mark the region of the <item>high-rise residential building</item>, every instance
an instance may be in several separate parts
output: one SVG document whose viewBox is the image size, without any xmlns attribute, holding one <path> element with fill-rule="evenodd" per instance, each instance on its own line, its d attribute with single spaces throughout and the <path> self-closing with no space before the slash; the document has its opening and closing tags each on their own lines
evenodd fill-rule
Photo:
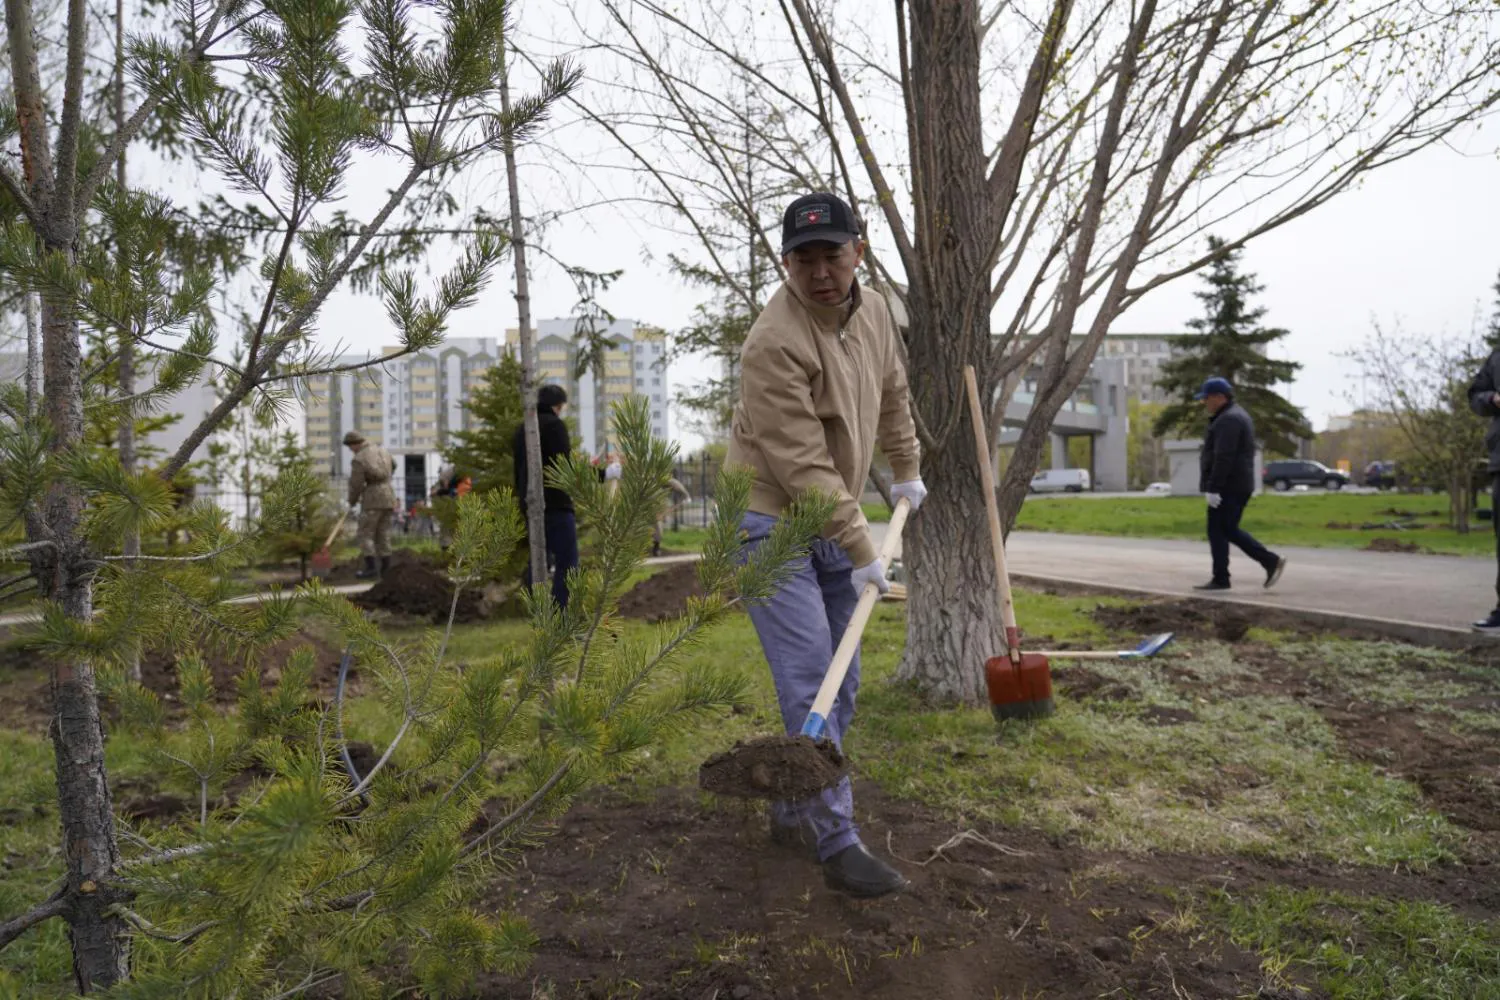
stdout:
<svg viewBox="0 0 1500 1000">
<path fill-rule="evenodd" d="M 537 378 L 539 384 L 554 383 L 566 388 L 580 432 L 579 448 L 594 456 L 617 447 L 611 438 L 610 422 L 613 404 L 631 395 L 642 395 L 649 401 L 652 435 L 664 439 L 669 438 L 670 385 L 665 362 L 667 345 L 665 331 L 626 319 L 614 319 L 603 335 L 615 345 L 604 352 L 601 381 L 591 369 L 575 380 L 574 375 L 577 356 L 577 320 L 570 318 L 540 320 L 537 325 Z M 519 331 L 507 330 L 506 349 L 519 351 Z"/>
<path fill-rule="evenodd" d="M 1127 396 L 1145 403 L 1159 403 L 1171 401 L 1157 385 L 1162 366 L 1174 357 L 1184 334 L 1136 333 L 1112 333 L 1106 336 L 1097 354 L 1099 358 L 1120 359 L 1125 365 Z M 1085 338 L 1075 333 L 1074 338 L 1075 344 Z"/>
<path fill-rule="evenodd" d="M 306 442 L 322 468 L 337 479 L 348 475 L 351 453 L 341 444 L 345 433 L 354 429 L 370 441 L 383 445 L 397 460 L 394 488 L 407 506 L 425 498 L 436 477 L 450 432 L 470 429 L 466 399 L 500 357 L 501 346 L 497 338 L 451 338 L 434 349 L 398 356 L 400 347 L 384 347 L 380 364 L 335 376 L 314 376 L 303 380 Z"/>
</svg>

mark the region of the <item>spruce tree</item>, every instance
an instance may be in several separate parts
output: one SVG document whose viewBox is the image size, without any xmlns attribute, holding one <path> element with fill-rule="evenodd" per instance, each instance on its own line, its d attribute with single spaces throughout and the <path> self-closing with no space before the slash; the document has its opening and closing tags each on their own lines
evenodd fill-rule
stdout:
<svg viewBox="0 0 1500 1000">
<path fill-rule="evenodd" d="M 1226 249 L 1223 239 L 1208 237 L 1213 258 L 1204 277 L 1206 289 L 1194 294 L 1204 305 L 1204 315 L 1186 324 L 1196 333 L 1183 339 L 1180 352 L 1163 366 L 1157 384 L 1175 398 L 1155 420 L 1153 435 L 1202 436 L 1208 418 L 1194 396 L 1208 377 L 1223 376 L 1234 386 L 1236 401 L 1252 415 L 1260 443 L 1269 453 L 1295 454 L 1298 441 L 1312 435 L 1309 423 L 1303 412 L 1273 388 L 1292 379 L 1301 366 L 1296 362 L 1269 358 L 1265 347 L 1288 336 L 1290 330 L 1260 326 L 1267 309 L 1249 305 L 1252 298 L 1264 290 L 1253 275 L 1240 272 L 1240 249 Z"/>
<path fill-rule="evenodd" d="M 516 457 L 513 451 L 515 430 L 525 417 L 521 394 L 521 362 L 515 357 L 508 353 L 484 373 L 483 382 L 473 389 L 465 406 L 470 418 L 470 429 L 451 433 L 443 458 L 461 473 L 471 476 L 476 490 L 489 490 L 513 485 Z"/>
</svg>

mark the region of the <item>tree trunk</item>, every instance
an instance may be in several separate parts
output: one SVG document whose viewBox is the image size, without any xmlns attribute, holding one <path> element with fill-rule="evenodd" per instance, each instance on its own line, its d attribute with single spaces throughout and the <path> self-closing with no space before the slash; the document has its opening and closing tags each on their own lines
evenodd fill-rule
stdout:
<svg viewBox="0 0 1500 1000">
<path fill-rule="evenodd" d="M 515 271 L 515 298 L 517 305 L 521 363 L 521 388 L 525 452 L 524 456 L 515 456 L 513 460 L 525 462 L 527 471 L 527 497 L 517 497 L 526 515 L 530 560 L 530 584 L 534 586 L 544 583 L 547 575 L 543 470 L 540 444 L 535 379 L 535 348 L 531 326 L 524 220 L 521 207 L 517 166 L 513 140 L 507 135 L 504 150 L 510 207 L 510 235 Z M 500 91 L 503 115 L 510 116 L 508 70 L 503 59 Z"/>
<path fill-rule="evenodd" d="M 104 738 L 94 670 L 90 662 L 59 662 L 53 666 L 51 688 L 54 715 L 50 733 L 54 746 L 67 882 L 73 900 L 67 915 L 77 986 L 82 994 L 105 988 L 127 977 L 129 968 L 129 929 L 119 917 L 106 915 L 115 895 L 107 887 L 119 858 L 104 756 Z M 80 490 L 61 477 L 53 482 L 45 502 L 45 520 L 56 546 L 50 571 L 42 581 L 42 597 L 58 602 L 69 617 L 85 621 L 92 617 L 92 576 L 87 545 L 81 531 L 84 499 Z M 65 303 L 45 298 L 42 304 L 46 409 L 54 431 L 53 450 L 61 453 L 77 445 L 83 438 L 82 369 L 78 330 Z M 48 239 L 52 251 L 66 252 L 71 239 L 60 246 Z"/>
<path fill-rule="evenodd" d="M 903 555 L 910 573 L 907 642 L 897 678 L 917 683 L 924 693 L 940 701 L 979 704 L 985 700 L 984 663 L 1002 648 L 993 566 L 973 554 L 990 550 L 978 464 L 967 422 L 962 366 L 974 362 L 984 394 L 992 394 L 997 380 L 989 362 L 989 274 L 984 262 L 993 238 L 993 206 L 987 190 L 979 79 L 979 16 L 974 0 L 912 3 L 911 14 L 914 149 L 922 159 L 915 165 L 925 197 L 919 207 L 914 234 L 924 273 L 911 276 L 908 306 L 912 318 L 909 359 L 916 410 L 937 437 L 937 448 L 924 456 L 923 471 L 931 496 L 910 522 Z"/>
</svg>

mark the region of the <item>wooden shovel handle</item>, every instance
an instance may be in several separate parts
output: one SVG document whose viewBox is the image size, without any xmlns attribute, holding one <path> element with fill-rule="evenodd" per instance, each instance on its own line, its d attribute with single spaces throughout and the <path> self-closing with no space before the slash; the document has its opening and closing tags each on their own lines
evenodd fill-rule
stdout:
<svg viewBox="0 0 1500 1000">
<path fill-rule="evenodd" d="M 859 646 L 864 628 L 881 594 L 877 584 L 871 583 L 864 587 L 810 710 L 808 719 L 803 731 L 808 735 L 821 736 L 823 725 L 831 711 L 848 669 Z M 901 534 L 910 510 L 910 501 L 904 497 L 897 501 L 877 560 L 888 569 L 900 544 Z"/>
<path fill-rule="evenodd" d="M 981 403 L 974 367 L 965 365 L 964 374 L 991 539 L 992 553 L 997 579 L 999 609 L 1005 631 L 1008 650 L 1013 660 L 1019 659 L 1019 636 L 1004 549 L 1004 539 L 1000 523 L 990 453 L 987 440 L 986 419 Z"/>
<path fill-rule="evenodd" d="M 346 509 L 341 513 L 322 548 L 327 549 L 330 547 L 332 542 L 342 528 L 348 514 L 348 509 Z"/>
</svg>

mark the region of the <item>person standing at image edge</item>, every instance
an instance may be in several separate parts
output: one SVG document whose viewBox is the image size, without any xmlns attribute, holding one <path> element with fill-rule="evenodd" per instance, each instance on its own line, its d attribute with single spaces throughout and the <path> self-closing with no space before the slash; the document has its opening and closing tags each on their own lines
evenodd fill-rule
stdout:
<svg viewBox="0 0 1500 1000">
<path fill-rule="evenodd" d="M 1493 501 L 1492 506 L 1492 525 L 1496 539 L 1497 578 L 1496 585 L 1497 601 L 1500 601 L 1500 390 L 1500 350 L 1495 350 L 1489 357 L 1476 375 L 1468 390 L 1469 406 L 1477 415 L 1490 418 L 1490 425 L 1485 438 Z M 1486 618 L 1471 623 L 1475 631 L 1491 634 L 1500 634 L 1500 602 Z"/>
<path fill-rule="evenodd" d="M 370 444 L 358 431 L 348 431 L 342 441 L 353 452 L 347 498 L 351 512 L 358 506 L 359 512 L 357 539 L 365 564 L 355 575 L 359 578 L 373 578 L 389 570 L 391 548 L 388 535 L 397 500 L 391 482 L 396 462 L 382 446 Z"/>
<path fill-rule="evenodd" d="M 569 598 L 566 574 L 578 565 L 579 559 L 575 514 L 571 497 L 563 490 L 544 485 L 544 532 L 546 549 L 553 573 L 552 594 L 559 607 L 566 608 Z M 567 404 L 567 392 L 556 384 L 539 387 L 536 406 L 538 417 L 542 465 L 544 471 L 572 453 L 570 435 L 563 417 Z M 523 422 L 516 430 L 513 437 L 514 487 L 524 521 L 527 512 L 528 476 Z M 529 586 L 532 577 L 529 562 L 524 579 Z"/>
<path fill-rule="evenodd" d="M 1256 443 L 1253 423 L 1249 414 L 1235 401 L 1231 384 L 1221 376 L 1207 379 L 1194 398 L 1202 402 L 1210 417 L 1200 458 L 1200 488 L 1207 500 L 1207 529 L 1212 561 L 1212 578 L 1208 583 L 1194 588 L 1200 591 L 1223 591 L 1231 589 L 1229 566 L 1229 547 L 1232 542 L 1266 571 L 1264 587 L 1269 589 L 1278 582 L 1288 561 L 1272 553 L 1240 526 L 1242 515 L 1254 492 Z"/>
<path fill-rule="evenodd" d="M 768 536 L 779 515 L 803 492 L 814 487 L 837 498 L 836 510 L 808 555 L 789 566 L 790 576 L 775 596 L 748 608 L 774 680 L 786 732 L 798 734 L 864 587 L 872 583 L 885 593 L 890 587 L 859 503 L 877 441 L 894 471 L 893 501 L 906 497 L 915 511 L 927 493 L 919 474 L 919 452 L 896 328 L 883 297 L 864 294 L 855 276 L 865 250 L 850 206 L 831 193 L 814 193 L 795 200 L 784 213 L 782 254 L 787 277 L 755 321 L 741 352 L 741 395 L 734 412 L 727 462 L 754 471 L 748 512 L 742 522 L 746 556 Z M 814 799 L 773 804 L 770 835 L 779 844 L 813 844 L 828 885 L 853 896 L 876 896 L 902 889 L 906 879 L 862 844 L 854 820 L 851 784 L 847 778 Z M 853 719 L 860 675 L 857 653 L 827 721 L 829 738 L 840 744 Z"/>
</svg>

